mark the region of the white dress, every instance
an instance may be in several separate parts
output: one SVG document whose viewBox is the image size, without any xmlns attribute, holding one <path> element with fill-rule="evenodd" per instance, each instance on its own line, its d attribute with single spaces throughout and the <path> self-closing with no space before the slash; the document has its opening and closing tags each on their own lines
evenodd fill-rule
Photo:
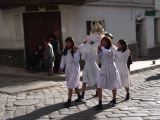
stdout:
<svg viewBox="0 0 160 120">
<path fill-rule="evenodd" d="M 80 55 L 79 52 L 74 53 L 74 54 L 72 57 L 71 51 L 68 51 L 66 56 L 62 56 L 62 58 L 60 68 L 63 69 L 65 68 L 65 71 L 67 86 L 70 90 L 71 89 L 75 88 L 79 86 L 80 78 L 80 67 L 79 63 L 80 59 Z"/>
<path fill-rule="evenodd" d="M 129 55 L 129 51 L 128 50 L 124 52 L 120 51 L 116 51 L 115 54 L 116 54 L 115 57 L 115 62 L 118 69 L 120 75 L 121 81 L 123 87 L 129 87 L 130 77 L 130 73 L 127 66 L 127 63 Z"/>
<path fill-rule="evenodd" d="M 85 62 L 85 65 L 83 71 L 83 83 L 86 83 L 90 86 L 92 86 L 96 85 L 99 77 L 99 70 L 100 70 L 96 62 L 96 54 L 89 53 L 86 53 L 82 54 L 82 60 L 86 61 Z"/>
<path fill-rule="evenodd" d="M 122 87 L 121 84 L 119 73 L 117 68 L 115 64 L 114 58 L 115 56 L 115 52 L 112 48 L 108 50 L 103 47 L 102 46 L 102 50 L 98 55 L 98 59 L 100 60 L 101 64 L 101 68 L 99 76 L 98 84 L 98 88 L 104 89 L 115 90 L 113 89 L 118 89 Z"/>
</svg>

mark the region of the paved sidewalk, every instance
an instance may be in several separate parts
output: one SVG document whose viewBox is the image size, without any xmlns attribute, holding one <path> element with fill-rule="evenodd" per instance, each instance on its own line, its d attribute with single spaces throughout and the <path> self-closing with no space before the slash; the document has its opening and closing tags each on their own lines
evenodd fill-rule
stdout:
<svg viewBox="0 0 160 120">
<path fill-rule="evenodd" d="M 34 78 L 50 79 L 57 80 L 57 79 L 60 80 L 62 79 L 63 81 L 65 76 L 63 75 L 65 74 L 59 74 L 61 75 L 54 74 L 56 75 L 49 77 L 49 75 L 48 77 L 46 73 L 30 73 L 26 71 L 26 70 L 22 68 L 18 68 L 5 66 L 0 66 L 0 75 L 5 75 L 16 76 L 20 76 Z M 131 73 L 141 72 L 142 71 L 154 68 L 160 67 L 160 59 L 157 59 L 153 60 L 149 60 L 139 61 L 133 62 L 133 64 L 131 66 Z M 153 61 L 155 61 L 155 64 L 153 64 Z"/>
<path fill-rule="evenodd" d="M 112 108 L 108 103 L 111 99 L 111 92 L 107 90 L 103 90 L 103 97 L 104 111 L 95 111 L 94 106 L 98 103 L 97 99 L 91 96 L 95 94 L 95 90 L 91 89 L 87 90 L 85 99 L 82 103 L 76 104 L 74 102 L 73 107 L 67 109 L 63 108 L 63 104 L 67 99 L 67 89 L 64 81 L 57 82 L 55 86 L 43 89 L 34 90 L 26 92 L 11 95 L 5 94 L 0 93 L 0 120 L 160 120 L 160 68 L 146 71 L 140 73 L 131 75 L 132 82 L 132 86 L 130 91 L 131 95 L 131 100 L 127 101 L 124 101 L 125 93 L 124 89 L 118 90 L 118 94 L 117 98 L 118 104 Z M 73 100 L 77 97 L 74 93 Z"/>
<path fill-rule="evenodd" d="M 60 80 L 64 80 L 62 79 L 66 76 L 63 74 L 54 74 L 54 76 L 48 76 L 47 73 L 41 72 L 34 72 L 32 73 L 25 70 L 27 69 L 21 68 L 12 67 L 6 66 L 0 66 L 0 75 L 3 76 L 18 76 L 31 78 L 40 79 L 47 79 L 45 80 L 49 79 L 48 80 L 52 79 L 53 80 L 58 80 L 56 79 Z"/>
<path fill-rule="evenodd" d="M 26 69 L 20 68 L 8 67 L 4 66 L 0 66 L 0 80 L 1 78 L 0 84 L 1 82 L 0 88 L 0 92 L 3 93 L 11 94 L 20 92 L 24 92 L 25 91 L 38 89 L 45 88 L 53 86 L 57 85 L 56 84 L 56 82 L 63 81 L 65 80 L 65 75 L 63 74 L 56 74 L 53 76 L 47 76 L 47 73 L 30 73 L 25 70 Z M 157 63 L 153 65 L 152 62 L 152 60 L 144 61 L 140 61 L 134 62 L 131 66 L 131 73 L 134 74 L 144 71 L 153 69 L 158 68 L 160 67 L 160 59 L 154 61 Z M 9 77 L 7 79 L 7 81 L 5 77 Z"/>
<path fill-rule="evenodd" d="M 157 59 L 153 60 L 146 60 L 133 62 L 133 64 L 131 66 L 131 74 L 133 74 L 137 72 L 140 72 L 145 71 L 151 69 L 152 69 L 160 67 L 160 59 Z M 153 62 L 154 60 L 155 64 L 153 64 Z"/>
</svg>

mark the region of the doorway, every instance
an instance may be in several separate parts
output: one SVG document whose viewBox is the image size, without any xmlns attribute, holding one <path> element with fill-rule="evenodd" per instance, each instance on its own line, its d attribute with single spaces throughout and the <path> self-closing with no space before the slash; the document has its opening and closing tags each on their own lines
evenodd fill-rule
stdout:
<svg viewBox="0 0 160 120">
<path fill-rule="evenodd" d="M 42 42 L 42 38 L 46 37 L 52 34 L 54 34 L 59 41 L 62 49 L 62 38 L 61 21 L 61 15 L 60 11 L 55 11 L 57 12 L 42 12 L 24 13 L 23 16 L 24 27 L 25 43 L 25 51 L 26 63 L 26 67 L 29 65 L 29 61 L 30 57 L 34 51 L 37 46 Z"/>
</svg>

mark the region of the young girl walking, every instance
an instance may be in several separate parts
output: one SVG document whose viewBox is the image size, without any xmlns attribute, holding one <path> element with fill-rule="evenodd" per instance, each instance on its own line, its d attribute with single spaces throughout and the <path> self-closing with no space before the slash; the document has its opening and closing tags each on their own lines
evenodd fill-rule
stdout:
<svg viewBox="0 0 160 120">
<path fill-rule="evenodd" d="M 116 53 L 115 62 L 119 72 L 121 81 L 123 87 L 125 87 L 127 95 L 126 93 L 126 97 L 125 100 L 129 100 L 130 96 L 129 90 L 130 74 L 129 70 L 127 66 L 127 62 L 130 55 L 130 51 L 129 51 L 127 43 L 122 39 L 120 40 L 119 40 L 117 45 L 118 49 L 117 50 L 115 53 Z"/>
<path fill-rule="evenodd" d="M 116 89 L 122 88 L 121 87 L 121 83 L 119 73 L 117 67 L 116 67 L 114 59 L 115 59 L 115 54 L 114 50 L 115 51 L 112 47 L 112 43 L 109 37 L 103 37 L 101 41 L 101 46 L 99 47 L 98 54 L 98 58 L 101 63 L 101 67 L 98 83 L 98 92 L 99 104 L 97 105 L 97 109 L 101 109 L 103 108 L 102 103 L 102 89 L 105 89 L 112 90 L 113 98 L 113 100 L 112 105 L 115 106 L 116 102 Z"/>
<path fill-rule="evenodd" d="M 80 55 L 77 48 L 75 46 L 74 41 L 72 37 L 67 37 L 69 38 L 66 38 L 65 42 L 65 46 L 66 46 L 63 53 L 61 62 L 60 69 L 63 70 L 65 68 L 66 79 L 68 91 L 68 100 L 64 105 L 64 107 L 68 108 L 71 107 L 72 103 L 71 105 L 73 90 L 74 88 L 78 97 L 75 101 L 75 102 L 79 102 L 81 101 L 81 97 L 78 86 L 79 86 L 80 74 L 80 67 L 79 63 L 80 59 Z"/>
<path fill-rule="evenodd" d="M 100 70 L 96 62 L 96 54 L 92 53 L 83 53 L 81 58 L 85 61 L 85 65 L 83 71 L 83 78 L 82 93 L 82 99 L 84 99 L 85 92 L 86 88 L 86 85 L 91 86 L 91 87 L 97 85 L 97 81 L 99 77 L 99 70 Z M 97 95 L 97 91 L 95 96 L 94 94 L 94 97 L 98 96 Z M 90 43 L 93 44 L 95 43 Z"/>
</svg>

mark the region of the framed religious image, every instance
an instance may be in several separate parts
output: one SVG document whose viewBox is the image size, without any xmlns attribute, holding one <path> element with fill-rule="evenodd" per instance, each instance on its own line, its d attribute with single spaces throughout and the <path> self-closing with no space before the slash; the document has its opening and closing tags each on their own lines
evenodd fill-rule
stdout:
<svg viewBox="0 0 160 120">
<path fill-rule="evenodd" d="M 93 24 L 96 24 L 92 21 L 87 21 L 86 23 L 87 35 L 90 35 L 91 28 L 91 24 L 95 25 Z M 99 20 L 99 23 L 103 26 L 101 27 L 105 28 L 105 20 Z M 92 22 L 93 22 L 93 23 L 92 24 Z"/>
</svg>

